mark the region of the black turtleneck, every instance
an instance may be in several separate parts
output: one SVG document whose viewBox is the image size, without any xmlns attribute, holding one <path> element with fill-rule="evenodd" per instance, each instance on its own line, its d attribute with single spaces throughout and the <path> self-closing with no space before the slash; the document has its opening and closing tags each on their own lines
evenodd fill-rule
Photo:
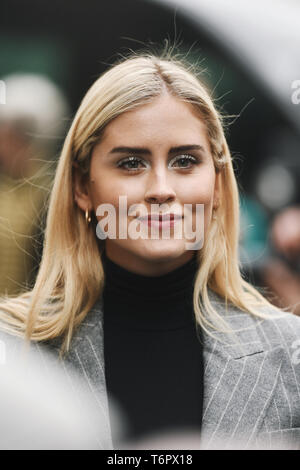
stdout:
<svg viewBox="0 0 300 470">
<path fill-rule="evenodd" d="M 197 336 L 193 310 L 193 285 L 197 269 L 197 262 L 195 257 L 180 267 L 166 274 L 154 277 L 137 274 L 127 270 L 110 260 L 104 252 L 102 256 L 105 275 L 105 282 L 103 295 L 104 307 L 104 344 L 105 372 L 108 397 L 117 402 L 127 420 L 128 429 L 125 439 L 134 439 L 169 431 L 200 431 L 202 417 L 203 381 L 202 347 L 199 337 L 199 327 Z M 112 431 L 114 441 L 114 429 Z"/>
</svg>

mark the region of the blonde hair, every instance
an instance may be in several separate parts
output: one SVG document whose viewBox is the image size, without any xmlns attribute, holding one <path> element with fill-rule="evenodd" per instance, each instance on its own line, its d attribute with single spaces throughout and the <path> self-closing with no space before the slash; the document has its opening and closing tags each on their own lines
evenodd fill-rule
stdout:
<svg viewBox="0 0 300 470">
<path fill-rule="evenodd" d="M 197 253 L 199 265 L 194 287 L 194 309 L 196 322 L 207 331 L 216 324 L 224 327 L 224 320 L 209 300 L 208 287 L 214 291 L 236 307 L 256 316 L 263 316 L 260 307 L 271 305 L 255 288 L 243 279 L 240 271 L 238 251 L 239 233 L 239 196 L 230 153 L 224 135 L 222 117 L 216 108 L 208 90 L 202 82 L 196 66 L 189 63 L 179 54 L 167 49 L 158 55 L 150 52 L 133 52 L 110 68 L 96 80 L 82 100 L 65 140 L 59 160 L 49 202 L 42 260 L 33 289 L 14 298 L 4 298 L 0 304 L 2 329 L 34 341 L 43 341 L 64 335 L 62 351 L 68 350 L 74 329 L 80 324 L 101 294 L 104 286 L 104 273 L 101 258 L 101 248 L 95 232 L 95 216 L 93 216 L 93 229 L 86 226 L 84 215 L 75 202 L 73 186 L 74 164 L 78 165 L 83 174 L 88 174 L 92 149 L 99 140 L 107 124 L 120 114 L 147 103 L 166 92 L 193 105 L 200 118 L 205 122 L 216 172 L 221 172 L 220 203 L 216 219 L 212 221 L 204 247 Z"/>
</svg>

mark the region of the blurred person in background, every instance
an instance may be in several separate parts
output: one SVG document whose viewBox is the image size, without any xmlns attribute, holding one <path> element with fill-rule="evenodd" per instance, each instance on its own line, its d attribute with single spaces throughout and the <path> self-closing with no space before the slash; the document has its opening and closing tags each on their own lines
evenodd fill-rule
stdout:
<svg viewBox="0 0 300 470">
<path fill-rule="evenodd" d="M 68 108 L 65 98 L 57 86 L 44 76 L 33 74 L 20 74 L 16 73 L 2 78 L 6 88 L 6 103 L 0 106 L 0 255 L 1 259 L 0 270 L 0 294 L 14 295 L 25 290 L 33 285 L 41 256 L 43 234 L 45 214 L 43 211 L 49 192 L 54 173 L 53 169 L 55 146 L 64 131 Z"/>
<path fill-rule="evenodd" d="M 300 257 L 300 207 L 289 207 L 277 215 L 273 223 L 272 232 L 272 238 L 273 242 L 278 250 L 283 253 L 286 257 L 299 263 Z"/>
<path fill-rule="evenodd" d="M 275 216 L 270 229 L 270 239 L 275 251 L 273 258 L 268 261 L 263 270 L 263 278 L 266 285 L 271 289 L 273 300 L 276 304 L 282 308 L 287 308 L 294 312 L 296 315 L 300 315 L 300 206 L 291 206 L 282 210 Z"/>
<path fill-rule="evenodd" d="M 275 307 L 241 276 L 238 255 L 239 225 L 239 195 L 230 152 L 224 134 L 220 115 L 198 69 L 167 48 L 160 55 L 149 52 L 134 53 L 113 66 L 97 79 L 83 99 L 68 132 L 60 157 L 50 198 L 42 260 L 34 288 L 14 298 L 4 298 L 0 304 L 2 342 L 8 334 L 29 340 L 38 349 L 41 343 L 60 352 L 64 364 L 69 363 L 78 370 L 95 397 L 106 395 L 108 400 L 98 400 L 107 433 L 105 444 L 112 449 L 132 441 L 131 449 L 145 438 L 175 431 L 195 436 L 190 445 L 206 448 L 299 448 L 300 426 L 299 386 L 300 369 L 292 351 L 300 336 L 300 319 Z M 186 248 L 187 236 L 149 239 L 118 235 L 101 238 L 98 224 L 105 218 L 97 209 L 108 203 L 120 211 L 119 195 L 125 196 L 130 204 L 143 204 L 148 211 L 143 224 L 163 226 L 162 220 L 153 220 L 152 215 L 166 216 L 165 204 L 170 204 L 174 219 L 186 203 L 193 207 L 190 215 L 195 229 L 195 204 L 204 205 L 204 234 L 201 247 Z M 111 418 L 109 397 L 115 399 L 125 413 L 127 430 L 121 443 Z M 126 212 L 118 213 L 117 222 L 136 223 L 136 216 Z"/>
<path fill-rule="evenodd" d="M 299 140 L 290 129 L 283 127 L 267 135 L 265 143 L 259 151 L 260 163 L 252 180 L 252 197 L 248 194 L 241 194 L 241 213 L 242 217 L 241 244 L 241 260 L 248 277 L 255 279 L 255 283 L 269 300 L 284 309 L 291 311 L 296 314 L 300 314 L 300 204 L 300 182 Z"/>
</svg>

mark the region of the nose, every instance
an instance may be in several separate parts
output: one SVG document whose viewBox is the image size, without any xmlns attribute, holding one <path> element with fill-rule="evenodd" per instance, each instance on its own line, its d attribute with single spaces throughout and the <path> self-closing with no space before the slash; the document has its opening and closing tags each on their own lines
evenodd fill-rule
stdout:
<svg viewBox="0 0 300 470">
<path fill-rule="evenodd" d="M 151 172 L 148 179 L 146 187 L 145 196 L 145 201 L 149 203 L 155 203 L 159 204 L 171 202 L 176 199 L 176 193 L 173 188 L 169 183 L 166 173 L 163 170 L 159 172 Z"/>
</svg>

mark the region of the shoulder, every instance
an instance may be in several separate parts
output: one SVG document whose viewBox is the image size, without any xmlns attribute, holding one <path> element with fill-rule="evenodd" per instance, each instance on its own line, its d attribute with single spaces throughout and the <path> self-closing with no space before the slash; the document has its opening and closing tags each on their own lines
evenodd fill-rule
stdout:
<svg viewBox="0 0 300 470">
<path fill-rule="evenodd" d="M 86 343 L 83 339 L 87 338 L 97 344 L 103 340 L 103 300 L 101 295 L 97 300 L 84 319 L 74 330 L 69 350 L 64 357 L 71 355 L 75 352 L 85 356 L 85 349 Z M 7 325 L 0 322 L 0 354 L 5 355 L 6 359 L 13 358 L 15 359 L 20 354 L 25 343 L 24 337 L 20 336 L 15 333 L 10 332 Z M 30 350 L 34 354 L 36 351 L 41 358 L 44 352 L 45 355 L 58 356 L 62 348 L 65 337 L 63 333 L 62 335 L 46 340 L 34 341 L 30 341 Z"/>
<path fill-rule="evenodd" d="M 267 332 L 269 337 L 270 341 L 275 342 L 279 342 L 283 341 L 288 343 L 300 339 L 300 318 L 291 312 L 278 311 L 271 307 L 262 309 L 263 313 L 265 312 L 270 315 L 270 318 L 266 319 L 262 324 L 263 331 Z"/>
<path fill-rule="evenodd" d="M 217 294 L 210 290 L 209 295 L 211 303 L 233 331 L 240 331 L 239 336 L 247 337 L 260 342 L 264 349 L 271 349 L 277 346 L 281 346 L 284 348 L 288 348 L 292 351 L 297 348 L 300 348 L 300 318 L 292 313 L 280 310 L 271 305 L 263 305 L 256 307 L 257 315 L 245 311 L 229 303 L 226 309 L 225 300 Z"/>
</svg>

